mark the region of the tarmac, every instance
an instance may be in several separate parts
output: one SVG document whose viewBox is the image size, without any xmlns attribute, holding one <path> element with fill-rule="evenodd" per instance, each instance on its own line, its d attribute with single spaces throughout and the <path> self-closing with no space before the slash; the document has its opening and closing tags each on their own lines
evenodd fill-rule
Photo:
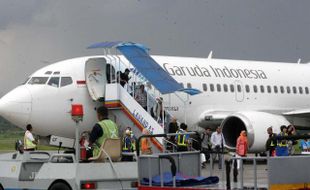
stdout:
<svg viewBox="0 0 310 190">
<path fill-rule="evenodd" d="M 218 163 L 214 163 L 214 165 L 213 170 L 210 163 L 207 163 L 205 168 L 202 168 L 202 176 L 218 176 L 220 180 L 218 184 L 216 185 L 207 186 L 208 189 L 250 189 L 254 189 L 255 185 L 254 186 L 255 180 L 254 181 L 255 175 L 254 164 L 248 161 L 247 162 L 243 164 L 243 187 L 241 184 L 242 178 L 241 180 L 242 175 L 240 169 L 238 172 L 237 182 L 233 182 L 233 168 L 231 168 L 230 175 L 230 188 L 227 185 L 227 181 L 226 166 L 222 167 L 222 169 L 218 169 Z M 257 184 L 256 188 L 262 190 L 264 189 L 268 189 L 268 172 L 267 167 L 267 163 L 262 161 L 257 163 L 256 168 Z"/>
</svg>

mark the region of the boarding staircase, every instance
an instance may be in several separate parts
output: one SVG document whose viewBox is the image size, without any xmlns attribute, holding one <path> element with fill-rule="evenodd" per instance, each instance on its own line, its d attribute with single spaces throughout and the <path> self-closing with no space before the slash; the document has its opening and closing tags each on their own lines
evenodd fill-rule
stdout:
<svg viewBox="0 0 310 190">
<path fill-rule="evenodd" d="M 154 119 L 149 112 L 151 107 L 153 107 L 155 102 L 154 93 L 148 92 L 148 111 L 144 109 L 133 97 L 132 94 L 128 93 L 127 89 L 122 87 L 117 81 L 121 81 L 115 77 L 118 77 L 117 72 L 121 72 L 127 68 L 132 69 L 133 76 L 135 84 L 146 84 L 146 82 L 152 86 L 152 89 L 157 90 L 157 94 L 161 96 L 161 94 L 168 94 L 180 91 L 186 92 L 182 85 L 176 81 L 164 70 L 161 67 L 158 63 L 149 56 L 148 51 L 149 49 L 141 44 L 129 42 L 122 43 L 118 41 L 116 42 L 102 42 L 91 45 L 87 48 L 102 48 L 104 52 L 107 66 L 109 65 L 107 75 L 111 77 L 106 81 L 110 81 L 105 86 L 105 104 L 109 109 L 110 114 L 120 127 L 120 132 L 123 133 L 126 127 L 131 127 L 136 137 L 141 136 L 141 132 L 145 128 L 149 130 L 151 134 L 161 134 L 165 133 L 171 116 L 168 111 L 164 111 L 162 120 L 159 122 Z M 153 152 L 156 150 L 160 151 L 164 151 L 164 145 L 168 141 L 160 137 L 152 138 L 151 140 L 155 148 Z M 120 52 L 127 59 L 126 63 L 123 62 L 121 57 L 117 54 Z M 132 89 L 132 93 L 134 93 L 136 89 Z"/>
<path fill-rule="evenodd" d="M 141 136 L 141 131 L 145 128 L 149 130 L 151 134 L 160 134 L 164 133 L 164 128 L 162 124 L 157 122 L 134 98 L 128 93 L 126 89 L 122 87 L 119 83 L 106 84 L 106 89 L 105 106 L 109 108 L 109 112 L 112 117 L 116 122 L 120 128 L 120 132 L 123 133 L 126 127 L 131 127 L 136 137 Z M 152 141 L 153 147 L 159 151 L 163 151 L 164 147 L 163 146 L 163 138 L 154 138 L 150 140 Z"/>
</svg>

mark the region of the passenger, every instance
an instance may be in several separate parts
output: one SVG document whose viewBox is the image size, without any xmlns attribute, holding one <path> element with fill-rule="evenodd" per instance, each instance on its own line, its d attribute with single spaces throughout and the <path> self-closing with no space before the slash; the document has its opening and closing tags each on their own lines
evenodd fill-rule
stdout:
<svg viewBox="0 0 310 190">
<path fill-rule="evenodd" d="M 131 131 L 128 129 L 126 129 L 123 139 L 122 144 L 123 144 L 122 148 L 122 152 L 125 153 L 133 153 L 134 151 L 134 147 L 132 143 L 131 135 Z M 133 161 L 133 155 L 128 155 L 124 154 L 123 153 L 121 161 L 122 160 L 123 161 Z"/>
<path fill-rule="evenodd" d="M 129 75 L 130 71 L 130 70 L 126 68 L 124 72 L 125 73 L 120 73 L 120 84 L 122 87 L 126 86 L 124 85 L 129 83 L 128 82 L 130 79 Z"/>
<path fill-rule="evenodd" d="M 181 123 L 180 128 L 177 132 L 176 139 L 177 137 L 177 151 L 179 152 L 184 151 L 188 151 L 189 137 L 189 135 L 187 134 L 183 134 L 187 132 L 187 125 L 185 123 Z"/>
<path fill-rule="evenodd" d="M 223 137 L 222 130 L 220 126 L 218 126 L 215 132 L 212 133 L 211 138 L 212 149 L 214 153 L 213 153 L 212 157 L 213 163 L 214 165 L 214 161 L 216 158 L 217 155 L 218 157 L 218 163 L 219 161 L 218 168 L 221 169 L 222 167 L 222 155 L 221 151 L 224 147 L 225 142 Z M 212 167 L 213 169 L 213 166 Z"/>
<path fill-rule="evenodd" d="M 26 131 L 24 135 L 24 151 L 34 151 L 37 147 L 38 141 L 34 139 L 32 132 L 33 128 L 32 129 L 32 125 L 28 124 L 26 127 Z"/>
<path fill-rule="evenodd" d="M 202 167 L 205 168 L 207 162 L 210 158 L 210 153 L 212 145 L 211 142 L 211 136 L 212 132 L 210 128 L 208 126 L 204 131 L 201 136 L 201 142 L 202 152 L 205 156 L 205 162 L 202 163 Z"/>
<path fill-rule="evenodd" d="M 309 152 L 310 150 L 310 145 L 309 147 L 310 143 L 308 139 L 302 139 L 300 142 L 300 147 L 303 153 L 304 152 Z"/>
<path fill-rule="evenodd" d="M 141 154 L 152 154 L 152 149 L 151 145 L 149 141 L 149 138 L 145 137 L 147 138 L 142 138 L 141 143 Z M 150 134 L 148 130 L 144 128 L 142 132 L 142 135 L 148 135 Z"/>
<path fill-rule="evenodd" d="M 248 143 L 247 134 L 245 130 L 242 130 L 239 137 L 238 136 L 236 147 L 236 157 L 246 157 L 248 149 Z M 237 168 L 240 169 L 241 160 L 239 158 L 237 161 Z"/>
<path fill-rule="evenodd" d="M 135 99 L 146 111 L 147 109 L 147 94 L 145 90 L 144 89 L 144 85 L 140 85 L 139 89 L 135 92 Z"/>
<path fill-rule="evenodd" d="M 174 117 L 172 117 L 171 122 L 169 124 L 168 129 L 168 133 L 176 133 L 179 129 L 177 121 L 178 120 Z M 173 148 L 173 144 L 170 144 L 175 142 L 175 135 L 173 135 L 169 137 L 168 140 L 170 143 L 167 144 L 167 150 L 171 150 L 172 152 Z"/>
<path fill-rule="evenodd" d="M 276 152 L 277 140 L 275 139 L 272 140 L 271 138 L 276 136 L 275 132 L 274 134 L 273 131 L 272 127 L 268 127 L 270 128 L 267 128 L 267 132 L 269 136 L 267 141 L 266 144 L 266 151 L 269 151 L 269 156 L 273 157 L 276 156 Z"/>
<path fill-rule="evenodd" d="M 108 117 L 108 109 L 104 106 L 100 106 L 102 107 L 97 108 L 97 115 L 99 122 L 94 125 L 90 134 L 90 140 L 89 138 L 90 144 L 91 145 L 93 145 L 93 157 L 97 156 L 99 154 L 101 145 L 104 143 L 107 138 L 119 138 L 119 133 L 117 125 L 111 120 Z"/>
<path fill-rule="evenodd" d="M 287 156 L 289 155 L 288 151 L 287 140 L 278 140 L 276 150 L 276 155 L 279 156 Z M 286 126 L 282 125 L 280 128 L 281 132 L 277 135 L 282 137 L 287 136 L 287 130 Z"/>
<path fill-rule="evenodd" d="M 161 122 L 162 120 L 163 104 L 162 105 L 163 101 L 163 98 L 161 97 L 157 98 L 156 97 L 156 102 L 155 106 L 154 111 L 155 120 L 158 122 Z"/>
<path fill-rule="evenodd" d="M 287 141 L 288 145 L 288 149 L 289 155 L 293 155 L 295 153 L 295 149 L 294 145 L 298 144 L 299 143 L 295 140 L 289 140 Z M 287 132 L 288 136 L 293 136 L 298 134 L 296 134 L 296 130 L 295 127 L 292 125 L 288 125 L 287 128 Z"/>
</svg>

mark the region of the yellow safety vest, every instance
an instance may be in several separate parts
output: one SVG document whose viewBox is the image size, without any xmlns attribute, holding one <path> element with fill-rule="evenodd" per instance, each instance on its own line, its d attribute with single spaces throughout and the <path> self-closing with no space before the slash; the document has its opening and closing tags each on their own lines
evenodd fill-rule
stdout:
<svg viewBox="0 0 310 190">
<path fill-rule="evenodd" d="M 287 140 L 280 140 L 280 142 L 278 142 L 278 146 L 281 147 L 286 147 L 287 145 Z M 280 135 L 281 136 L 288 136 L 288 134 L 286 133 L 281 132 Z"/>
<path fill-rule="evenodd" d="M 113 121 L 109 120 L 103 120 L 97 123 L 101 126 L 101 127 L 103 131 L 103 135 L 97 139 L 96 143 L 97 147 L 96 145 L 93 150 L 93 155 L 94 157 L 98 155 L 99 154 L 101 145 L 104 143 L 107 138 L 117 138 L 119 137 L 118 128 L 116 124 Z"/>
<path fill-rule="evenodd" d="M 26 134 L 31 132 L 27 130 L 25 133 L 24 138 L 24 148 L 25 150 L 30 149 L 35 149 L 36 148 L 36 144 L 35 144 L 30 140 L 27 138 Z"/>
<path fill-rule="evenodd" d="M 177 137 L 177 145 L 180 146 L 187 146 L 186 138 L 186 134 L 183 134 L 182 136 L 183 131 L 179 131 L 176 133 L 179 133 Z"/>
</svg>

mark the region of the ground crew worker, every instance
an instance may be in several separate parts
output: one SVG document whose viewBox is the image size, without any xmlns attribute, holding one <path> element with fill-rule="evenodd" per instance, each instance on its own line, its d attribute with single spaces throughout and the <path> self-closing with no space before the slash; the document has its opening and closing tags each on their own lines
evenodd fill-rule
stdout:
<svg viewBox="0 0 310 190">
<path fill-rule="evenodd" d="M 151 154 L 153 153 L 151 145 L 148 138 L 142 138 L 141 141 L 141 154 Z M 147 130 L 149 129 L 144 128 L 142 132 L 142 135 L 148 135 L 151 133 Z"/>
<path fill-rule="evenodd" d="M 272 127 L 268 127 L 270 128 L 267 128 L 267 132 L 269 136 L 269 137 L 266 143 L 266 151 L 269 151 L 269 156 L 273 156 L 272 157 L 276 156 L 276 152 L 275 151 L 277 143 L 276 139 L 274 139 L 272 140 L 271 138 L 276 136 L 275 132 L 274 134 L 273 131 Z"/>
<path fill-rule="evenodd" d="M 93 155 L 91 156 L 95 157 L 99 154 L 101 145 L 104 143 L 107 138 L 118 138 L 119 136 L 118 128 L 116 124 L 111 120 L 108 117 L 108 109 L 104 106 L 100 106 L 102 107 L 97 108 L 97 115 L 99 122 L 96 123 L 93 128 L 90 134 L 90 138 L 89 140 L 91 145 L 93 145 Z"/>
<path fill-rule="evenodd" d="M 276 150 L 276 155 L 279 156 L 286 156 L 290 155 L 288 153 L 288 149 L 287 140 L 278 140 Z M 284 125 L 280 127 L 281 132 L 277 135 L 280 136 L 288 136 L 287 131 L 286 125 L 285 127 Z"/>
<path fill-rule="evenodd" d="M 123 154 L 122 157 L 122 161 L 133 161 L 133 155 L 129 155 L 128 153 L 130 153 L 134 152 L 134 147 L 132 143 L 131 132 L 128 128 L 125 132 L 125 136 L 123 138 L 123 143 L 122 150 Z"/>
<path fill-rule="evenodd" d="M 177 147 L 177 151 L 179 152 L 184 151 L 188 151 L 189 135 L 187 134 L 183 134 L 187 132 L 187 125 L 185 123 L 181 123 L 180 128 L 177 132 L 178 135 L 176 135 Z"/>
<path fill-rule="evenodd" d="M 37 145 L 38 142 L 35 140 L 32 134 L 33 127 L 32 129 L 32 127 L 29 123 L 26 127 L 27 130 L 26 131 L 24 135 L 24 151 L 34 151 L 36 149 Z"/>
</svg>

